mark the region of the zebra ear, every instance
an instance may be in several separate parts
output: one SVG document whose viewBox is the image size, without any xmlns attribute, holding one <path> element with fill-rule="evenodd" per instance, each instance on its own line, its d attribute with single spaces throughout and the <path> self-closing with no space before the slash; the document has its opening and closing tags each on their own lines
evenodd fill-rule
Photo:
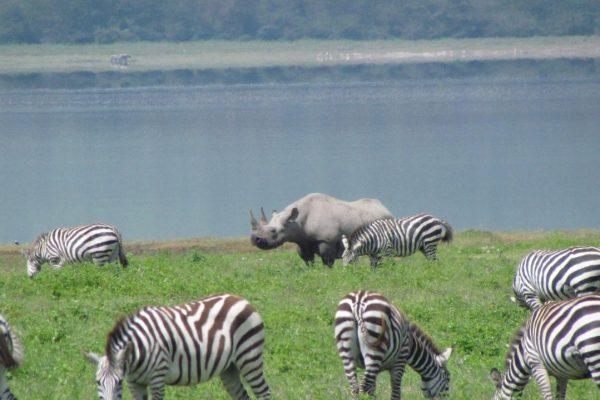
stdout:
<svg viewBox="0 0 600 400">
<path fill-rule="evenodd" d="M 82 353 L 82 354 L 86 360 L 87 359 L 91 364 L 96 365 L 100 362 L 100 359 L 101 357 L 95 353 L 83 350 Z"/>
<path fill-rule="evenodd" d="M 441 354 L 437 356 L 437 360 L 440 364 L 441 365 L 445 366 L 448 361 L 448 360 L 451 355 L 453 349 L 451 348 L 447 348 Z"/>
<path fill-rule="evenodd" d="M 490 377 L 497 389 L 501 387 L 502 378 L 502 374 L 496 368 L 492 368 L 490 372 Z"/>
<path fill-rule="evenodd" d="M 515 296 L 510 296 L 510 300 L 514 303 L 517 303 L 517 300 Z"/>
</svg>

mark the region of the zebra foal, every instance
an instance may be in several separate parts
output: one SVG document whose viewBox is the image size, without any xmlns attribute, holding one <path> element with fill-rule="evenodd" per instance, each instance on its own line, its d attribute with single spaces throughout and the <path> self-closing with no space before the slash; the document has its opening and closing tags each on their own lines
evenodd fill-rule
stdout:
<svg viewBox="0 0 600 400">
<path fill-rule="evenodd" d="M 561 300 L 600 292 L 600 249 L 595 247 L 572 247 L 562 250 L 535 250 L 523 258 L 518 267 L 513 282 L 513 291 L 515 296 L 510 298 L 515 302 L 532 310 L 538 309 L 546 300 Z"/>
<path fill-rule="evenodd" d="M 0 315 L 0 400 L 16 400 L 16 397 L 13 395 L 8 386 L 6 374 L 8 368 L 18 367 L 22 363 L 23 357 L 23 348 L 18 338 L 12 330 L 10 325 L 2 315 Z"/>
<path fill-rule="evenodd" d="M 169 307 L 146 307 L 118 321 L 108 336 L 104 357 L 90 352 L 85 353 L 86 358 L 97 366 L 96 378 L 98 395 L 102 399 L 121 399 L 123 378 L 127 380 L 133 398 L 137 400 L 148 399 L 147 392 L 150 387 L 153 400 L 161 400 L 164 396 L 165 385 L 189 386 L 204 382 L 215 376 L 219 376 L 231 398 L 236 400 L 249 399 L 241 378 L 247 382 L 256 396 L 262 399 L 270 399 L 271 395 L 269 387 L 263 375 L 263 360 L 264 326 L 261 317 L 252 305 L 246 300 L 230 294 L 220 294 L 185 304 Z"/>
<path fill-rule="evenodd" d="M 419 326 L 409 321 L 404 314 L 380 294 L 368 290 L 348 293 L 339 303 L 335 316 L 335 336 L 338 352 L 343 363 L 346 376 L 350 384 L 352 393 L 355 399 L 360 393 L 366 393 L 374 399 L 377 375 L 383 370 L 389 371 L 391 378 L 391 400 L 401 399 L 401 381 L 407 364 L 421 376 L 421 391 L 426 398 L 437 398 L 446 394 L 449 389 L 450 374 L 445 366 L 452 351 L 451 347 L 442 352 L 436 347 L 431 338 L 424 333 Z M 364 369 L 364 377 L 359 386 L 356 370 L 357 366 Z"/>
<path fill-rule="evenodd" d="M 33 249 L 21 251 L 27 259 L 27 274 L 31 279 L 40 271 L 43 264 L 47 262 L 54 268 L 61 268 L 66 264 L 90 260 L 99 266 L 111 262 L 119 261 L 124 268 L 129 264 L 125 255 L 120 234 L 116 228 L 103 224 L 93 224 L 67 228 L 59 228 L 52 230 L 37 237 L 33 244 Z"/>
<path fill-rule="evenodd" d="M 370 266 L 376 267 L 382 254 L 386 256 L 409 256 L 420 250 L 428 260 L 437 260 L 437 247 L 440 241 L 451 242 L 453 235 L 453 230 L 447 222 L 426 214 L 420 214 L 400 219 L 379 219 L 366 224 L 354 231 L 349 239 L 342 235 L 342 242 L 344 249 L 342 257 L 344 267 L 353 262 L 361 255 L 368 255 L 370 259 Z"/>
<path fill-rule="evenodd" d="M 557 381 L 557 399 L 565 399 L 568 380 L 591 378 L 600 389 L 600 295 L 588 295 L 572 299 L 547 303 L 531 313 L 524 325 L 518 332 L 506 357 L 506 371 L 503 375 L 496 369 L 492 369 L 490 375 L 496 387 L 494 400 L 509 399 L 522 391 L 532 375 L 535 379 L 545 400 L 552 400 L 553 396 L 549 376 L 554 376 Z"/>
</svg>

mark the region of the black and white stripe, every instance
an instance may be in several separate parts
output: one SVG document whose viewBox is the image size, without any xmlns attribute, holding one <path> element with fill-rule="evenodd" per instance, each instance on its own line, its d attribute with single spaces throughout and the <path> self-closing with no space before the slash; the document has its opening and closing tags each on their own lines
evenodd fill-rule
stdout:
<svg viewBox="0 0 600 400">
<path fill-rule="evenodd" d="M 122 378 L 126 378 L 134 399 L 145 399 L 150 388 L 153 400 L 163 399 L 165 385 L 194 385 L 219 376 L 232 399 L 250 399 L 243 386 L 241 378 L 245 380 L 259 399 L 270 399 L 271 393 L 263 374 L 264 325 L 261 317 L 252 305 L 246 300 L 230 294 L 221 294 L 178 306 L 166 307 L 145 307 L 134 314 L 120 320 L 109 334 L 104 356 L 100 357 L 92 353 L 87 353 L 88 359 L 98 365 L 96 376 L 98 392 L 101 399 L 121 398 Z"/>
<path fill-rule="evenodd" d="M 425 397 L 432 398 L 445 394 L 449 389 L 450 375 L 445 365 L 452 351 L 451 347 L 441 352 L 427 335 L 415 324 L 411 322 L 381 294 L 367 291 L 350 292 L 339 303 L 335 317 L 335 336 L 338 352 L 343 362 L 346 376 L 350 384 L 352 393 L 355 397 L 360 393 L 366 393 L 374 398 L 377 376 L 381 371 L 388 370 L 391 376 L 392 391 L 391 400 L 401 399 L 401 383 L 406 364 L 420 374 L 422 381 L 421 388 Z M 356 370 L 357 366 L 365 370 L 363 380 L 359 386 Z"/>
<path fill-rule="evenodd" d="M 0 400 L 15 400 L 16 398 L 9 389 L 6 375 L 7 369 L 17 367 L 22 363 L 23 357 L 23 348 L 18 338 L 12 329 L 10 325 L 2 315 L 0 315 Z"/>
<path fill-rule="evenodd" d="M 600 292 L 600 249 L 595 247 L 572 247 L 562 250 L 538 250 L 531 253 L 522 259 L 517 270 L 513 281 L 514 301 L 533 310 L 539 308 L 547 300 L 560 300 Z"/>
<path fill-rule="evenodd" d="M 39 272 L 44 263 L 49 262 L 52 267 L 59 268 L 70 263 L 85 261 L 92 261 L 99 266 L 109 262 L 119 261 L 125 268 L 128 263 L 123 248 L 121 236 L 117 229 L 111 226 L 103 224 L 93 224 L 69 228 L 58 228 L 41 235 L 35 240 L 32 250 L 22 252 L 27 258 L 27 271 L 30 278 Z"/>
<path fill-rule="evenodd" d="M 345 249 L 342 255 L 344 267 L 362 255 L 369 255 L 371 266 L 375 267 L 382 255 L 409 256 L 419 250 L 430 260 L 437 260 L 437 247 L 440 241 L 451 242 L 453 234 L 451 226 L 446 222 L 425 213 L 399 219 L 379 219 L 366 224 L 359 228 L 350 236 L 349 240 L 343 235 L 342 240 Z"/>
<path fill-rule="evenodd" d="M 565 399 L 568 380 L 590 378 L 600 389 L 600 295 L 588 295 L 579 298 L 547 303 L 533 312 L 519 332 L 513 342 L 506 359 L 506 370 L 504 374 L 493 368 L 490 375 L 497 388 L 494 399 L 509 399 L 523 390 L 531 376 L 534 377 L 545 400 L 553 399 L 549 376 L 554 376 L 557 380 L 557 398 Z"/>
</svg>

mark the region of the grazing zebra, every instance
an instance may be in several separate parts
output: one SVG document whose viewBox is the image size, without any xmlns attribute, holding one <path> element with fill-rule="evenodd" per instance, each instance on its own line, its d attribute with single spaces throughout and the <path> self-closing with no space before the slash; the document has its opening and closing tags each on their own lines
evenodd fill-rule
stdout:
<svg viewBox="0 0 600 400">
<path fill-rule="evenodd" d="M 369 255 L 371 267 L 376 267 L 382 254 L 389 256 L 393 255 L 400 256 L 408 256 L 420 250 L 428 260 L 437 260 L 436 252 L 439 241 L 451 242 L 453 234 L 453 230 L 447 222 L 426 214 L 420 214 L 400 219 L 380 219 L 367 223 L 352 233 L 349 240 L 343 235 L 342 240 L 344 250 L 342 257 L 344 267 L 362 255 Z"/>
<path fill-rule="evenodd" d="M 15 400 L 16 398 L 11 392 L 8 386 L 6 375 L 6 369 L 19 366 L 22 362 L 23 358 L 23 349 L 19 340 L 4 317 L 0 314 L 0 400 Z"/>
<path fill-rule="evenodd" d="M 533 312 L 518 333 L 507 355 L 506 362 L 506 371 L 503 375 L 496 369 L 492 369 L 490 375 L 496 386 L 495 399 L 509 399 L 523 390 L 532 374 L 538 384 L 544 399 L 549 400 L 553 399 L 549 375 L 557 378 L 557 399 L 565 399 L 568 380 L 591 378 L 600 389 L 600 295 L 588 295 L 572 299 L 547 303 Z"/>
<path fill-rule="evenodd" d="M 86 357 L 98 366 L 96 375 L 98 394 L 101 399 L 121 399 L 122 381 L 125 377 L 134 399 L 147 399 L 147 387 L 151 390 L 153 400 L 163 399 L 165 385 L 194 385 L 206 381 L 215 376 L 219 376 L 232 399 L 250 399 L 242 384 L 241 376 L 248 383 L 256 397 L 269 400 L 272 395 L 263 375 L 263 360 L 264 326 L 261 317 L 252 305 L 246 300 L 230 294 L 221 294 L 174 307 L 145 307 L 132 315 L 121 319 L 108 335 L 105 353 L 102 357 L 90 352 L 85 353 Z"/>
<path fill-rule="evenodd" d="M 59 228 L 40 235 L 35 241 L 32 250 L 22 252 L 27 257 L 27 269 L 28 275 L 31 279 L 40 271 L 43 264 L 48 261 L 53 268 L 60 268 L 69 263 L 91 260 L 99 266 L 109 262 L 114 262 L 118 258 L 123 267 L 127 266 L 128 262 L 124 252 L 121 236 L 117 229 L 111 226 L 102 224 L 92 224 L 69 228 Z"/>
<path fill-rule="evenodd" d="M 374 398 L 377 374 L 384 370 L 389 370 L 391 377 L 392 400 L 401 399 L 401 383 L 406 363 L 421 375 L 421 389 L 425 397 L 434 398 L 445 394 L 449 389 L 450 375 L 445 365 L 452 351 L 451 347 L 441 352 L 427 335 L 414 323 L 408 321 L 402 312 L 395 307 L 380 294 L 366 291 L 348 293 L 339 303 L 335 317 L 335 336 L 339 355 L 343 362 L 346 376 L 350 384 L 353 396 L 357 397 L 359 393 L 366 393 Z M 362 383 L 358 384 L 356 366 L 363 367 L 365 371 Z"/>
<path fill-rule="evenodd" d="M 600 292 L 600 249 L 595 247 L 573 247 L 558 251 L 538 250 L 527 255 L 520 263 L 513 281 L 513 289 L 515 296 L 510 298 L 515 302 L 534 310 L 540 307 L 546 300 L 560 300 Z"/>
</svg>

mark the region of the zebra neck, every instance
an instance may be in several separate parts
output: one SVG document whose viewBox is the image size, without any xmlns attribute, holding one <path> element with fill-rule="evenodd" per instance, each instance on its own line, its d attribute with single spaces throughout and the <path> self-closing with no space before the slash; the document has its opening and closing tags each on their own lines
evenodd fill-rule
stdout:
<svg viewBox="0 0 600 400">
<path fill-rule="evenodd" d="M 430 379 L 434 377 L 440 372 L 442 367 L 439 364 L 436 357 L 441 354 L 430 338 L 415 324 L 411 322 L 409 326 L 410 338 L 410 354 L 408 359 L 408 363 L 416 372 L 420 374 L 422 379 Z"/>
<path fill-rule="evenodd" d="M 529 381 L 531 374 L 531 368 L 525 360 L 523 343 L 524 339 L 524 326 L 517 333 L 517 335 L 512 343 L 506 359 L 506 370 L 502 377 L 501 390 L 502 398 L 510 399 L 513 394 L 521 392 Z"/>
</svg>

